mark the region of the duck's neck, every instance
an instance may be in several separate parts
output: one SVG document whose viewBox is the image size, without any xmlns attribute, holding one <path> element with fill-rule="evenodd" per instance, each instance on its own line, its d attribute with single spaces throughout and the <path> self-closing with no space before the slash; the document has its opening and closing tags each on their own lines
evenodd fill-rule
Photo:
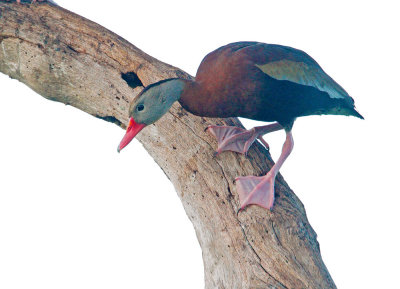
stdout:
<svg viewBox="0 0 400 289">
<path fill-rule="evenodd" d="M 215 87 L 210 87 L 209 83 L 199 82 L 194 80 L 176 79 L 176 84 L 173 86 L 181 87 L 181 91 L 179 91 L 179 97 L 174 100 L 179 102 L 184 109 L 197 116 L 210 117 L 224 117 L 239 116 L 238 110 L 232 103 L 228 97 L 223 97 L 225 92 L 224 89 L 215 92 Z"/>
<path fill-rule="evenodd" d="M 182 107 L 191 113 L 197 115 L 204 115 L 203 110 L 207 107 L 203 107 L 203 103 L 204 97 L 202 97 L 203 93 L 202 87 L 199 83 L 194 80 L 180 79 L 174 79 L 174 85 L 179 91 L 179 96 L 176 100 L 180 103 Z"/>
<path fill-rule="evenodd" d="M 192 106 L 200 99 L 197 97 L 199 89 L 199 85 L 193 80 L 191 80 L 176 78 L 177 79 L 172 79 L 164 81 L 163 85 L 164 94 L 169 98 L 164 101 L 169 103 L 168 108 L 173 102 L 178 101 L 187 111 L 194 113 Z"/>
<path fill-rule="evenodd" d="M 160 88 L 168 98 L 169 103 L 170 102 L 174 102 L 180 99 L 183 93 L 183 92 L 190 84 L 190 83 L 194 81 L 184 79 L 176 78 L 172 78 L 170 79 L 166 79 L 152 85 L 155 85 L 159 87 L 161 87 Z"/>
</svg>

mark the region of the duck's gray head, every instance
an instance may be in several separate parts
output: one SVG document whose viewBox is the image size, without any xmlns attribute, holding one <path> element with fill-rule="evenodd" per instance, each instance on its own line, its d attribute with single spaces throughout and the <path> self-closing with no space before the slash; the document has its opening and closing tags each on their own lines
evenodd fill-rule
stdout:
<svg viewBox="0 0 400 289">
<path fill-rule="evenodd" d="M 132 101 L 129 111 L 129 116 L 133 118 L 136 123 L 148 125 L 154 123 L 164 115 L 176 100 L 178 100 L 184 87 L 184 82 L 180 79 L 167 79 L 148 86 Z"/>
<path fill-rule="evenodd" d="M 118 151 L 125 147 L 145 126 L 154 123 L 164 115 L 170 108 L 174 102 L 180 98 L 185 85 L 185 81 L 181 79 L 167 79 L 147 86 L 132 102 L 130 106 L 129 113 L 130 121 L 126 133 L 119 146 Z"/>
</svg>

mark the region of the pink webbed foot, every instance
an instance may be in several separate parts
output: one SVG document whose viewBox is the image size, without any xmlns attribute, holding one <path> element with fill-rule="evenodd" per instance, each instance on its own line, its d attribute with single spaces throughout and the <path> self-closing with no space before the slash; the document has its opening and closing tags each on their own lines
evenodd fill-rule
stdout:
<svg viewBox="0 0 400 289">
<path fill-rule="evenodd" d="M 261 136 L 265 134 L 274 131 L 282 129 L 282 126 L 277 123 L 259 127 L 248 130 L 232 126 L 210 126 L 207 128 L 216 138 L 218 142 L 218 147 L 216 151 L 216 155 L 224 151 L 232 151 L 244 154 L 246 154 L 248 150 L 257 138 L 262 142 L 268 150 L 269 146 Z"/>
<path fill-rule="evenodd" d="M 275 176 L 268 174 L 266 176 L 258 177 L 252 176 L 240 177 L 236 178 L 236 184 L 238 195 L 239 193 L 240 207 L 239 212 L 249 205 L 257 205 L 269 210 L 273 207 L 275 194 L 274 190 Z"/>
<path fill-rule="evenodd" d="M 216 155 L 224 151 L 232 151 L 244 154 L 246 153 L 253 142 L 255 141 L 256 137 L 252 131 L 248 131 L 244 129 L 232 126 L 210 126 L 206 129 L 209 131 L 215 136 L 218 142 L 218 147 L 216 151 Z"/>
<path fill-rule="evenodd" d="M 282 165 L 287 158 L 290 154 L 293 148 L 294 144 L 292 135 L 291 131 L 286 131 L 286 139 L 282 149 L 282 152 L 279 158 L 275 164 L 267 174 L 267 175 L 260 177 L 250 176 L 244 177 L 240 177 L 236 178 L 236 183 L 237 191 L 239 195 L 240 207 L 239 212 L 245 208 L 246 206 L 254 204 L 270 210 L 274 203 L 275 192 L 274 188 L 276 175 L 277 175 Z"/>
</svg>

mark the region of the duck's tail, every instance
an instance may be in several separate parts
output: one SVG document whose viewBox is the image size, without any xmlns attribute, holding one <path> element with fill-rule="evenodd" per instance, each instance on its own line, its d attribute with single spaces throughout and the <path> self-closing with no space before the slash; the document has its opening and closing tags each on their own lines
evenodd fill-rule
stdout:
<svg viewBox="0 0 400 289">
<path fill-rule="evenodd" d="M 350 112 L 350 115 L 357 117 L 361 119 L 364 119 L 364 117 L 359 113 L 355 107 L 354 106 Z"/>
</svg>

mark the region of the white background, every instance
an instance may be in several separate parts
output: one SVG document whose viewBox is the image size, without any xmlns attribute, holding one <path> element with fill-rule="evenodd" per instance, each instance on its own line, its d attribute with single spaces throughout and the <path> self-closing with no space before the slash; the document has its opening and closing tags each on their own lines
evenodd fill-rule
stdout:
<svg viewBox="0 0 400 289">
<path fill-rule="evenodd" d="M 307 51 L 339 83 L 354 97 L 358 109 L 365 117 L 364 121 L 355 118 L 336 116 L 316 116 L 298 119 L 294 127 L 295 149 L 282 169 L 283 175 L 304 204 L 311 224 L 318 234 L 323 258 L 338 288 L 398 288 L 399 254 L 399 142 L 398 131 L 400 46 L 398 42 L 400 23 L 395 1 L 268 1 L 150 1 L 99 1 L 57 0 L 60 5 L 105 26 L 128 40 L 152 56 L 181 68 L 193 75 L 204 55 L 216 48 L 233 41 L 251 40 L 288 45 Z M 46 100 L 15 80 L 0 74 L 0 123 L 1 131 L 0 154 L 0 288 L 204 288 L 201 252 L 194 231 L 172 186 L 159 168 L 138 142 L 134 140 L 120 155 L 115 150 L 124 133 L 118 126 L 94 118 L 74 108 Z M 282 131 L 264 137 L 270 144 L 274 159 L 278 158 L 284 138 Z"/>
</svg>

